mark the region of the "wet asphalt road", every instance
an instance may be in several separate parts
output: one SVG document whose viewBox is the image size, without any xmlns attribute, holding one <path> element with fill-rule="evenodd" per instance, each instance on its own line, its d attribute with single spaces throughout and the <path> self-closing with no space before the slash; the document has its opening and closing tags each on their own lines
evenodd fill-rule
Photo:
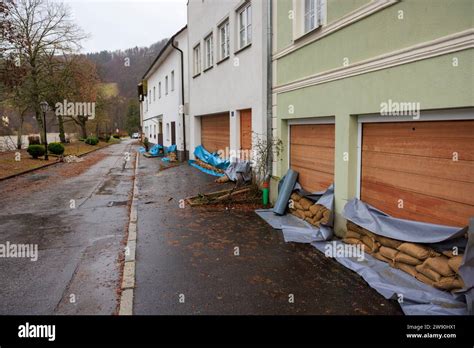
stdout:
<svg viewBox="0 0 474 348">
<path fill-rule="evenodd" d="M 231 211 L 187 207 L 183 209 L 179 208 L 179 200 L 198 193 L 216 191 L 223 188 L 213 182 L 214 178 L 186 164 L 162 171 L 158 170 L 160 160 L 140 157 L 137 177 L 139 192 L 137 245 L 136 287 L 134 303 L 134 314 L 237 314 L 241 315 L 250 314 L 340 314 L 402 314 L 396 301 L 387 301 L 367 285 L 358 275 L 320 253 L 310 245 L 284 242 L 281 233 L 271 228 L 253 212 Z M 239 256 L 234 255 L 235 247 L 239 247 Z M 289 303 L 290 295 L 294 295 L 294 303 Z"/>
<path fill-rule="evenodd" d="M 2 282 L 0 289 L 0 314 L 111 314 L 116 311 L 120 264 L 118 258 L 123 249 L 122 243 L 128 221 L 128 203 L 132 187 L 133 161 L 128 162 L 123 169 L 123 153 L 132 147 L 129 139 L 86 156 L 106 155 L 82 174 L 66 178 L 60 177 L 56 168 L 69 164 L 60 164 L 12 179 L 0 183 L 0 243 L 38 243 L 38 259 L 35 263 L 28 259 L 12 258 L 0 258 L 0 275 Z M 45 182 L 43 189 L 29 193 L 29 184 Z M 6 185 L 18 185 L 18 191 L 6 190 Z M 75 200 L 76 209 L 70 209 L 71 199 Z"/>
</svg>

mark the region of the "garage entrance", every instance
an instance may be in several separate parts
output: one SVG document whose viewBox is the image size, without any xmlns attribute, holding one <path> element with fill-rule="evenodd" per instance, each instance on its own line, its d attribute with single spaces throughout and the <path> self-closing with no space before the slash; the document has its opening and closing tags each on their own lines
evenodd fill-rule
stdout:
<svg viewBox="0 0 474 348">
<path fill-rule="evenodd" d="M 290 167 L 299 173 L 299 178 L 298 180 L 305 190 L 313 192 L 325 190 L 330 185 L 334 182 L 334 160 L 335 138 L 335 128 L 334 124 L 299 124 L 297 125 L 290 125 Z"/>
<path fill-rule="evenodd" d="M 360 198 L 367 203 L 395 217 L 452 226 L 468 226 L 468 219 L 474 216 L 474 120 L 461 121 L 437 121 L 378 123 L 366 123 L 362 125 L 362 152 Z"/>
</svg>

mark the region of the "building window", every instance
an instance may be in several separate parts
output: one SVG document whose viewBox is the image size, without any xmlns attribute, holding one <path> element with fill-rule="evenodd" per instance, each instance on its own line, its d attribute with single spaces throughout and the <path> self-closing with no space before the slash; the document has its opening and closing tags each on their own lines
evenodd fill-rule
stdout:
<svg viewBox="0 0 474 348">
<path fill-rule="evenodd" d="M 207 69 L 213 66 L 213 36 L 212 34 L 205 38 L 205 69 Z"/>
<path fill-rule="evenodd" d="M 153 87 L 153 101 L 156 101 L 156 87 Z"/>
<path fill-rule="evenodd" d="M 239 48 L 242 48 L 250 44 L 252 40 L 252 17 L 251 4 L 249 3 L 238 12 L 239 37 Z"/>
<path fill-rule="evenodd" d="M 196 75 L 200 73 L 201 71 L 201 53 L 200 44 L 198 44 L 198 45 L 194 47 L 193 53 L 194 61 L 194 75 Z"/>
<path fill-rule="evenodd" d="M 148 100 L 149 104 L 151 104 L 152 98 L 151 99 L 152 95 L 152 92 L 150 88 L 149 92 L 149 96 Z"/>
<path fill-rule="evenodd" d="M 173 70 L 171 73 L 171 91 L 174 91 L 175 87 L 175 74 Z"/>
<path fill-rule="evenodd" d="M 155 140 L 156 138 L 156 125 L 154 125 L 153 128 L 154 131 L 152 132 L 154 133 L 153 136 Z"/>
<path fill-rule="evenodd" d="M 229 20 L 226 20 L 224 23 L 219 26 L 219 38 L 220 58 L 221 60 L 229 56 L 230 46 L 229 25 Z"/>
<path fill-rule="evenodd" d="M 168 85 L 169 87 L 168 80 L 168 76 L 166 76 L 165 79 L 165 94 L 168 95 Z"/>
<path fill-rule="evenodd" d="M 158 87 L 158 96 L 160 100 L 162 95 L 161 88 L 161 82 L 159 82 Z"/>
<path fill-rule="evenodd" d="M 324 21 L 325 7 L 326 0 L 304 0 L 304 6 L 303 10 L 304 20 L 304 32 L 305 34 L 321 26 Z"/>
</svg>

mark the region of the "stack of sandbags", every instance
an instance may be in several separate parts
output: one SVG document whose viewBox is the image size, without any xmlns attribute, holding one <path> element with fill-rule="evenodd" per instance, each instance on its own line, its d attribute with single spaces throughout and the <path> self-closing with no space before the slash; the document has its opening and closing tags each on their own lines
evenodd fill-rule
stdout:
<svg viewBox="0 0 474 348">
<path fill-rule="evenodd" d="M 464 284 L 459 274 L 459 269 L 462 259 L 462 255 L 455 255 L 451 252 L 445 252 L 441 254 L 430 248 L 424 245 L 415 243 L 405 242 L 377 235 L 349 221 L 347 223 L 347 232 L 343 242 L 351 244 L 360 244 L 364 246 L 364 251 L 370 254 L 379 260 L 386 262 L 392 267 L 399 269 L 409 274 L 418 280 L 442 290 L 455 290 L 463 288 Z"/>
<path fill-rule="evenodd" d="M 290 212 L 294 215 L 304 220 L 317 227 L 321 224 L 326 224 L 329 222 L 331 211 L 322 205 L 316 204 L 307 198 L 303 197 L 296 193 L 293 193 L 290 197 Z"/>
</svg>

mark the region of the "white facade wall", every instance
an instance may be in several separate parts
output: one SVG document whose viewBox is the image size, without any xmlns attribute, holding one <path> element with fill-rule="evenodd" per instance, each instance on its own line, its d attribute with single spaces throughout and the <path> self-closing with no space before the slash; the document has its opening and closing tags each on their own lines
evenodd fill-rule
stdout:
<svg viewBox="0 0 474 348">
<path fill-rule="evenodd" d="M 145 77 L 147 81 L 147 93 L 142 104 L 143 120 L 142 128 L 145 136 L 149 139 L 150 143 L 157 144 L 159 137 L 160 127 L 163 135 L 163 146 L 169 146 L 172 144 L 171 131 L 171 122 L 175 122 L 176 128 L 176 142 L 178 151 L 183 151 L 184 147 L 183 138 L 183 131 L 182 110 L 187 109 L 182 107 L 183 103 L 181 99 L 181 56 L 180 52 L 169 45 Z M 187 29 L 176 36 L 174 40 L 178 47 L 184 54 L 184 75 L 185 93 L 184 97 L 186 105 L 189 101 L 188 72 L 188 52 Z M 189 124 L 187 124 L 186 144 L 189 151 Z M 172 72 L 174 72 L 174 90 L 172 87 Z M 168 79 L 168 93 L 166 93 L 166 76 Z M 161 98 L 159 90 L 161 82 Z M 189 116 L 185 123 L 189 123 Z"/>
<path fill-rule="evenodd" d="M 190 99 L 189 111 L 191 132 L 190 137 L 191 146 L 189 152 L 191 159 L 195 147 L 201 144 L 201 117 L 211 114 L 228 112 L 230 119 L 230 150 L 240 150 L 240 120 L 239 110 L 252 109 L 252 131 L 258 134 L 266 135 L 267 88 L 267 1 L 261 0 L 244 1 L 240 0 L 190 0 L 188 4 L 189 62 L 189 77 Z M 239 51 L 238 36 L 238 9 L 250 2 L 252 9 L 252 40 L 251 45 Z M 220 63 L 218 27 L 227 17 L 229 19 L 230 43 L 230 57 Z M 211 32 L 213 36 L 214 63 L 211 69 L 204 71 L 205 51 L 204 40 Z M 194 65 L 193 49 L 199 42 L 201 47 L 201 71 L 199 75 L 194 74 Z"/>
</svg>

